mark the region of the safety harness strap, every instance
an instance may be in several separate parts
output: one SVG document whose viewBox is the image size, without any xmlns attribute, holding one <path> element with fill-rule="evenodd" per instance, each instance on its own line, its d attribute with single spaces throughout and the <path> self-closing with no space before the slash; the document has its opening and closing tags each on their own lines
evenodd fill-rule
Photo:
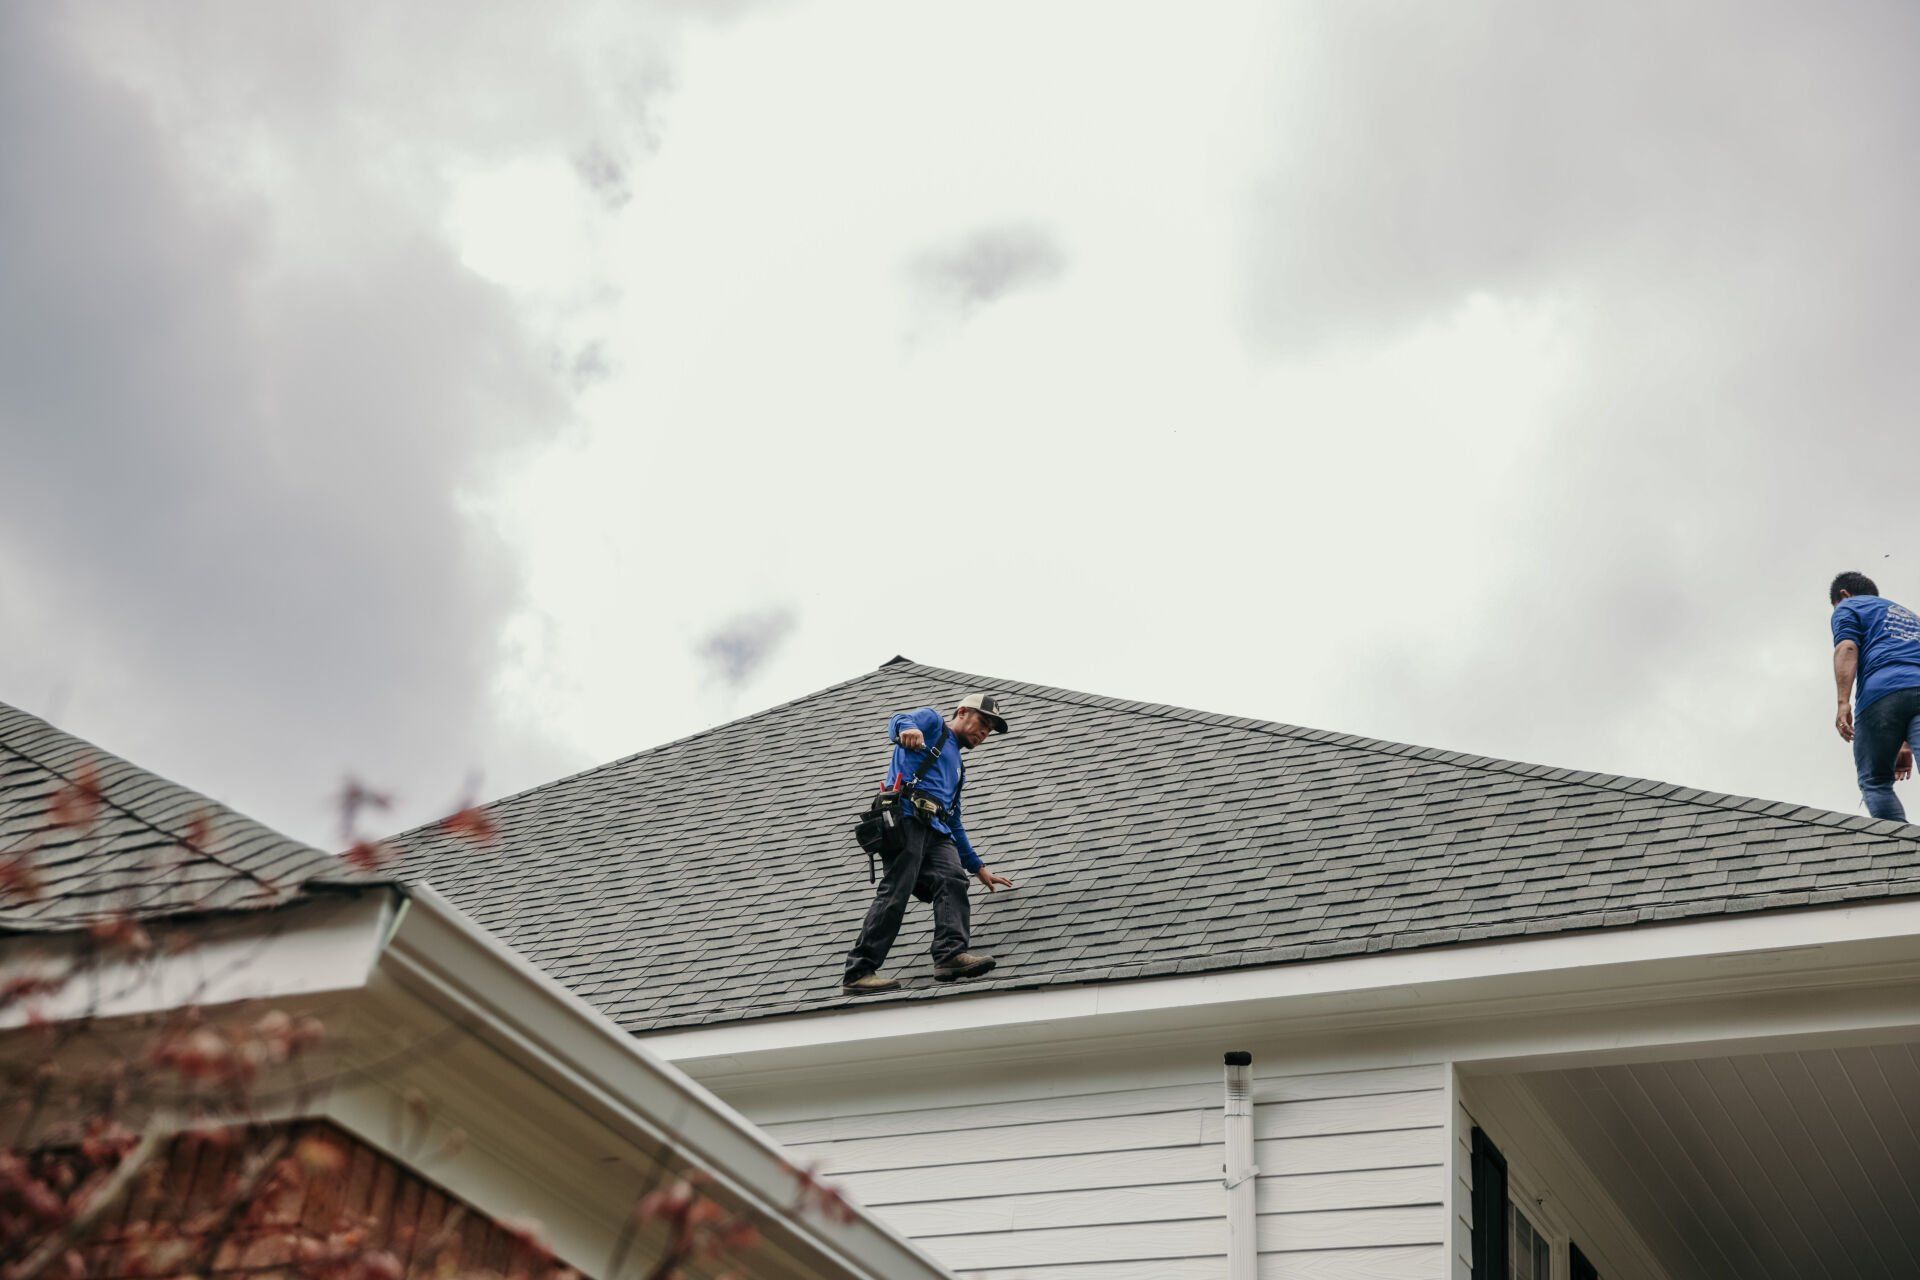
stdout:
<svg viewBox="0 0 1920 1280">
<path fill-rule="evenodd" d="M 901 790 L 905 793 L 910 793 L 916 789 L 919 779 L 925 772 L 939 757 L 950 735 L 950 730 L 943 720 L 938 738 L 926 750 L 926 757 L 910 778 L 903 783 Z M 958 796 L 958 791 L 956 787 L 956 801 Z"/>
</svg>

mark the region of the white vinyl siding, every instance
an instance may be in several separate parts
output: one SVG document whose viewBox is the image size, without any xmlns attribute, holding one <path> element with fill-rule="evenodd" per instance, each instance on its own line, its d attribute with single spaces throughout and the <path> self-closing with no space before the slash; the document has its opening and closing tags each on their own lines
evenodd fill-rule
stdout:
<svg viewBox="0 0 1920 1280">
<path fill-rule="evenodd" d="M 806 1118 L 785 1105 L 764 1125 L 802 1163 L 812 1163 L 951 1268 L 972 1280 L 1218 1280 L 1226 1251 L 1221 1085 L 1218 1076 L 1176 1085 L 1077 1093 L 1057 1087 L 1046 1097 L 967 1103 L 962 1082 L 954 1082 L 920 1107 L 893 1093 L 879 1110 Z M 1419 1066 L 1290 1076 L 1256 1074 L 1254 1126 L 1262 1274 L 1320 1280 L 1431 1280 L 1442 1275 L 1447 1248 L 1448 1098 L 1441 1066 Z"/>
<path fill-rule="evenodd" d="M 1473 1218 L 1472 1181 L 1473 1162 L 1472 1141 L 1473 1122 L 1462 1102 L 1458 1072 L 1449 1068 L 1449 1102 L 1451 1121 L 1449 1143 L 1452 1170 L 1449 1182 L 1452 1200 L 1450 1215 L 1451 1241 L 1447 1273 L 1448 1280 L 1472 1280 Z"/>
</svg>

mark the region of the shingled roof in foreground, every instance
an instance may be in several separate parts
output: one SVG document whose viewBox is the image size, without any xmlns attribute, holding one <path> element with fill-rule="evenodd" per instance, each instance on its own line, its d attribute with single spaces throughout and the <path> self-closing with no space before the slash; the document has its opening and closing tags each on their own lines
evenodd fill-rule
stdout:
<svg viewBox="0 0 1920 1280">
<path fill-rule="evenodd" d="M 490 851 L 428 829 L 402 837 L 408 879 L 428 881 L 523 954 L 635 1032 L 829 1009 L 846 1003 L 837 979 L 871 890 L 849 826 L 885 770 L 887 716 L 928 703 L 946 709 L 974 688 L 1000 692 L 1015 727 L 969 756 L 968 826 L 985 858 L 1019 883 L 1016 892 L 973 893 L 976 946 L 1002 959 L 990 979 L 949 988 L 927 982 L 928 912 L 914 906 L 887 968 L 911 984 L 880 1002 L 1277 964 L 1334 956 L 1920 894 L 1920 828 L 1643 780 L 1529 765 L 958 673 L 898 660 L 869 674 L 746 718 L 489 805 L 500 835 Z"/>
<path fill-rule="evenodd" d="M 386 878 L 361 874 L 331 855 L 282 835 L 202 795 L 131 764 L 18 709 L 0 703 L 0 861 L 21 867 L 38 885 L 30 895 L 0 890 L 0 933 L 64 931 L 122 911 L 143 917 L 240 911 L 281 906 L 323 887 L 385 882 Z M 62 825 L 62 810 L 92 809 L 84 825 Z M 82 797 L 98 794 L 97 807 Z"/>
</svg>

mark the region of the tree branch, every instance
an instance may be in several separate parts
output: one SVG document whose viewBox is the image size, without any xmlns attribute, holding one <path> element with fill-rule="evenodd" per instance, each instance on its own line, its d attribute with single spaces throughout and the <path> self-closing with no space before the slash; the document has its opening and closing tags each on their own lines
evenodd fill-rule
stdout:
<svg viewBox="0 0 1920 1280">
<path fill-rule="evenodd" d="M 50 1265 L 78 1243 L 105 1212 L 116 1203 L 133 1179 L 147 1164 L 168 1138 L 163 1125 L 157 1119 L 150 1123 L 137 1144 L 122 1160 L 113 1173 L 79 1213 L 61 1229 L 53 1233 L 16 1268 L 8 1273 L 7 1280 L 35 1280 Z"/>
</svg>

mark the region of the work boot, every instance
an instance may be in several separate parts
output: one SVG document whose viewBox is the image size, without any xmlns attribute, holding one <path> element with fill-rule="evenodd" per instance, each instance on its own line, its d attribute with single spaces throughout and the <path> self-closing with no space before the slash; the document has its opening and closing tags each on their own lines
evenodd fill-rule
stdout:
<svg viewBox="0 0 1920 1280">
<path fill-rule="evenodd" d="M 935 980 L 946 982 L 977 977 L 991 971 L 997 963 L 993 957 L 981 953 L 963 952 L 944 960 L 937 962 L 934 967 Z"/>
<path fill-rule="evenodd" d="M 872 973 L 843 981 L 843 993 L 856 996 L 877 994 L 897 990 L 901 985 L 898 980 L 881 976 L 877 973 Z"/>
</svg>

